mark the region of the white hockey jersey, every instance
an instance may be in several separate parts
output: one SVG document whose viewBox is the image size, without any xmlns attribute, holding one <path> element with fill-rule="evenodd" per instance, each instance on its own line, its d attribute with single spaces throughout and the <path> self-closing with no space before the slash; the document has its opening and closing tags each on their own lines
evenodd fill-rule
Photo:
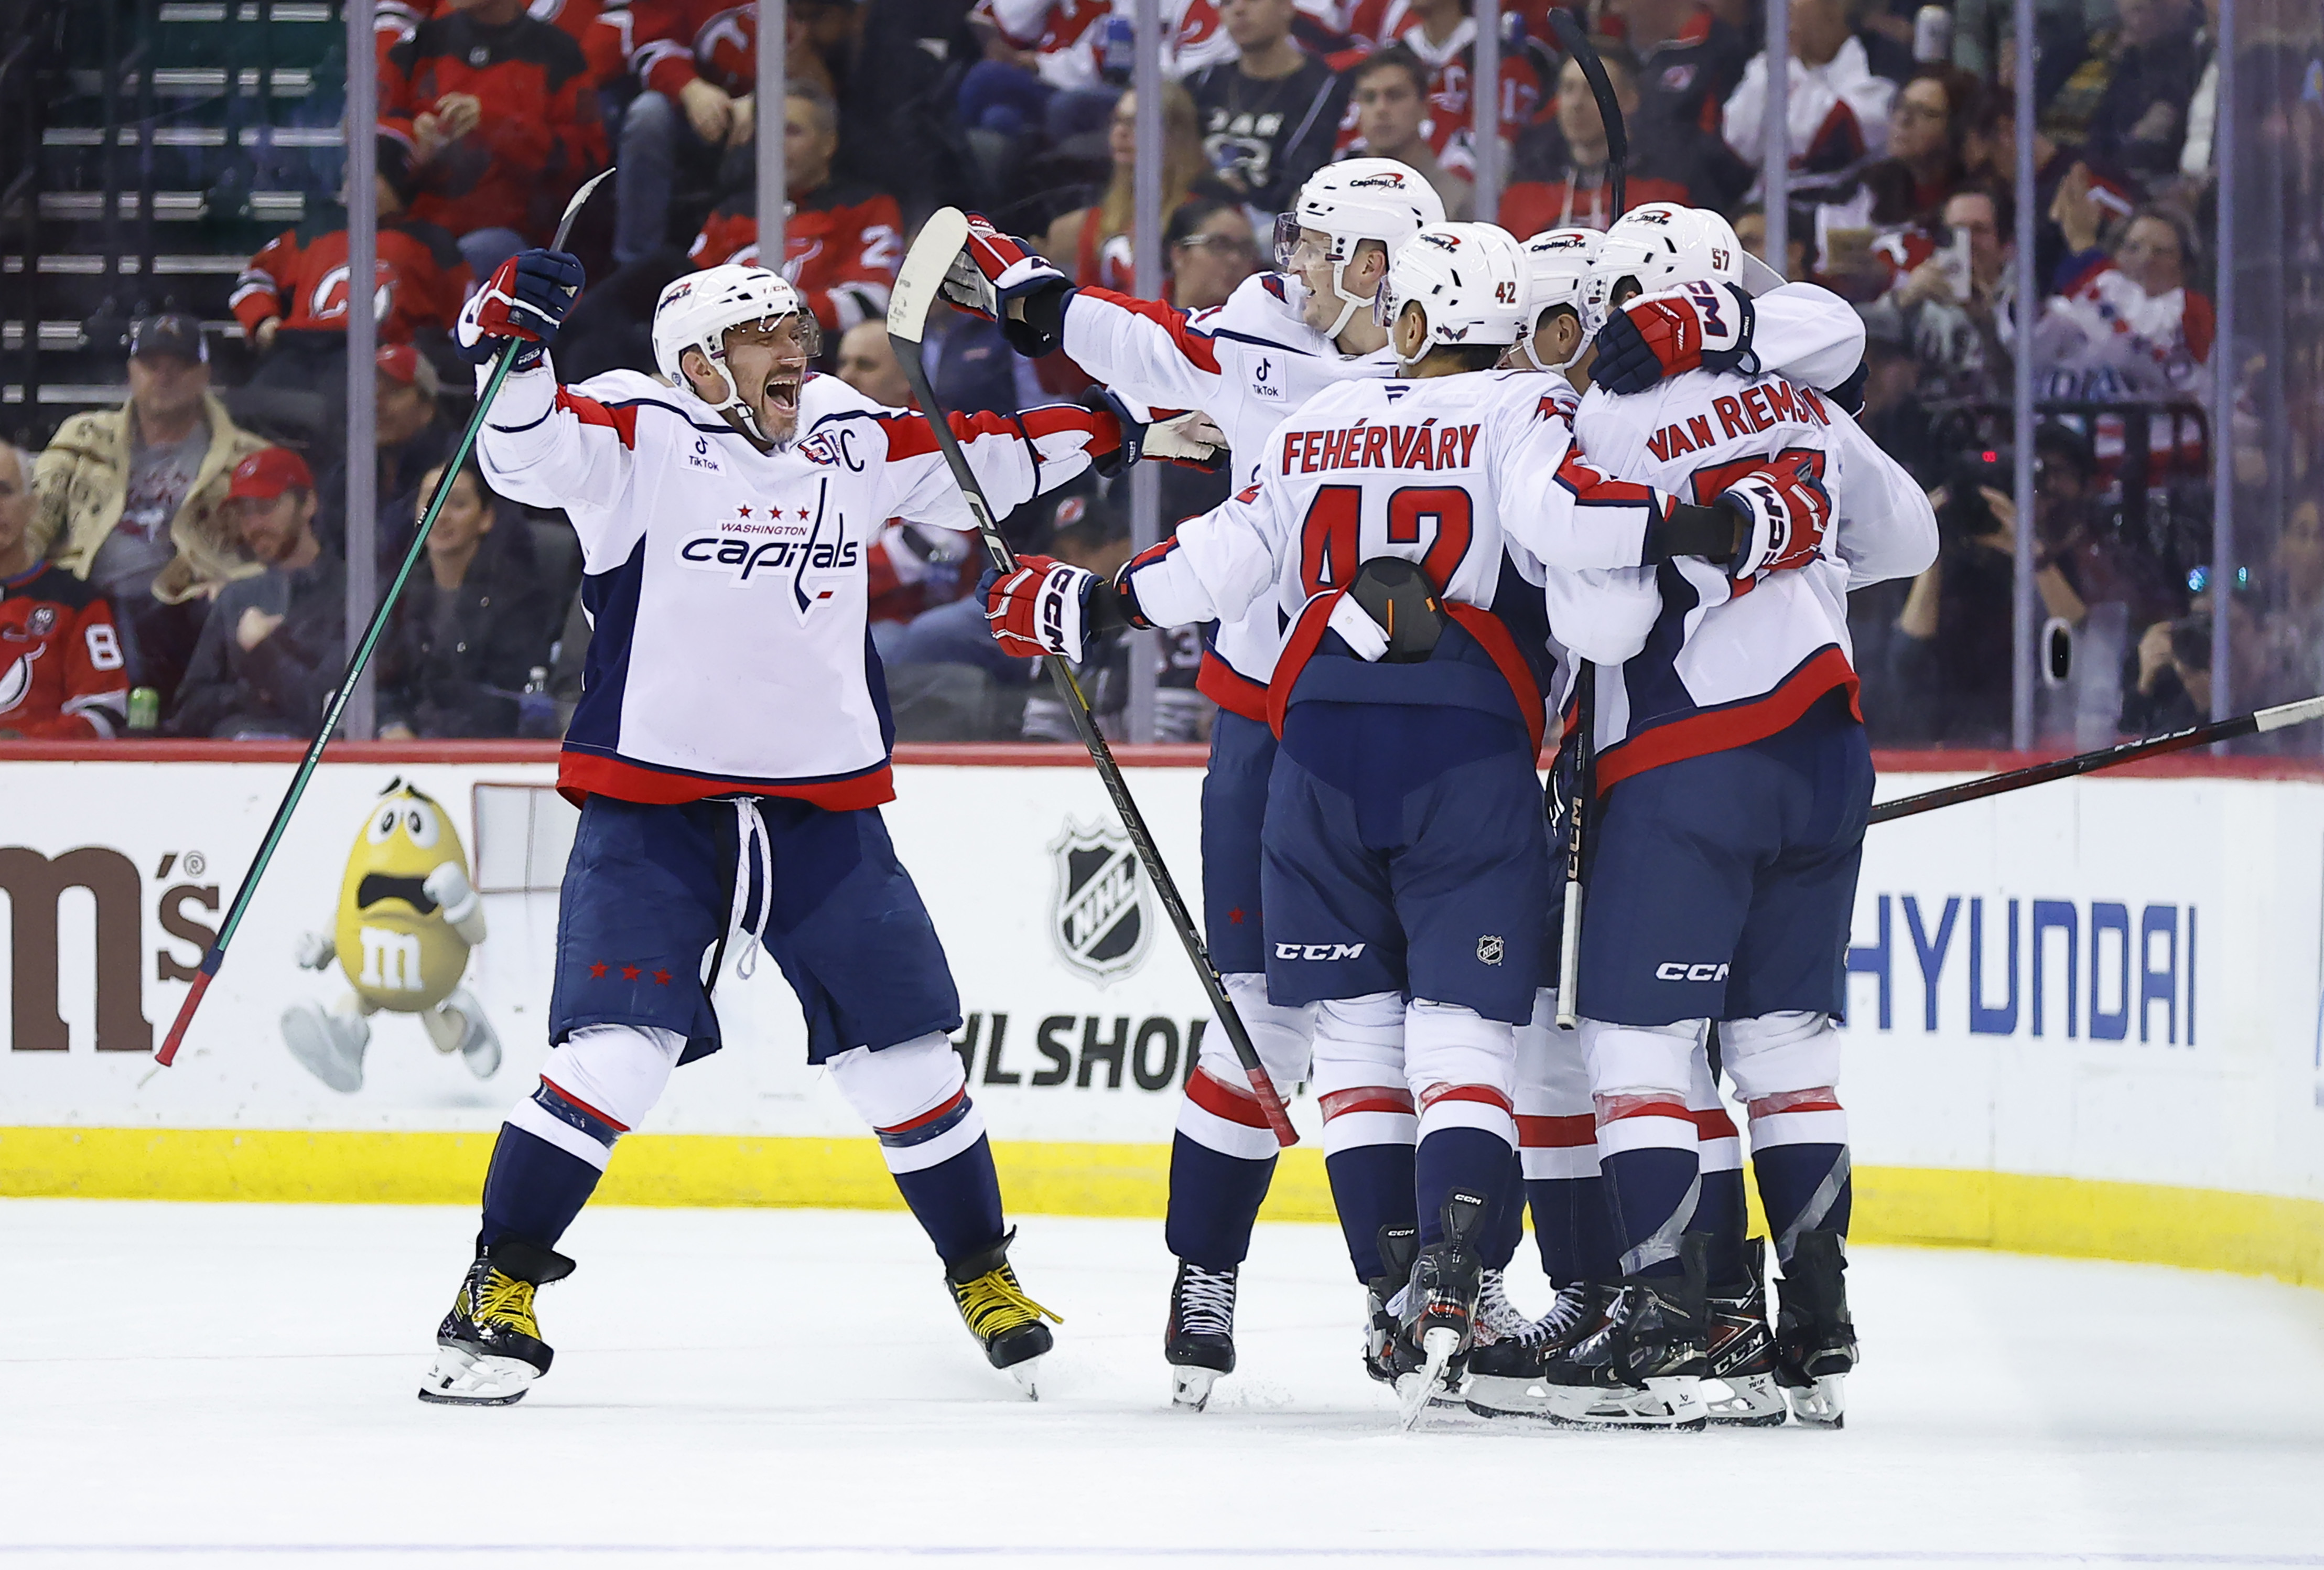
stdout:
<svg viewBox="0 0 2324 1570">
<path fill-rule="evenodd" d="M 1829 398 L 1774 375 L 1741 376 L 1698 371 L 1668 379 L 1646 393 L 1618 398 L 1593 387 L 1574 418 L 1579 439 L 1599 465 L 1706 505 L 1745 473 L 1775 459 L 1802 464 L 1821 479 L 1836 507 L 1821 560 L 1738 585 L 1720 565 L 1682 558 L 1640 572 L 1551 577 L 1550 623 L 1560 642 L 1598 664 L 1595 737 L 1600 789 L 1658 764 L 1746 744 L 1784 729 L 1829 691 L 1857 689 L 1846 615 L 1849 588 L 1923 571 L 1936 555 L 1934 513 L 1922 489 Z"/>
<path fill-rule="evenodd" d="M 1561 378 L 1536 372 L 1496 371 L 1426 379 L 1346 383 L 1320 393 L 1269 435 L 1255 485 L 1131 561 L 1126 580 L 1142 613 L 1159 624 L 1239 617 L 1261 607 L 1290 628 L 1268 689 L 1268 718 L 1279 732 L 1285 708 L 1295 700 L 1451 704 L 1508 713 L 1510 702 L 1537 744 L 1544 726 L 1543 679 L 1549 646 L 1541 586 L 1550 568 L 1636 568 L 1645 560 L 1652 528 L 1667 515 L 1672 495 L 1617 479 L 1578 454 L 1565 414 L 1572 391 Z M 1369 663 L 1332 632 L 1334 617 L 1361 614 L 1342 594 L 1365 560 L 1394 556 L 1420 563 L 1470 642 L 1421 663 Z"/>
<path fill-rule="evenodd" d="M 492 485 L 514 500 L 567 512 L 584 550 L 583 605 L 593 624 L 581 697 L 564 742 L 558 785 L 571 798 L 596 792 L 632 801 L 670 803 L 740 791 L 800 798 L 834 809 L 866 808 L 893 799 L 888 758 L 894 731 L 866 620 L 868 547 L 890 517 L 964 528 L 973 522 L 924 419 L 876 405 L 833 376 L 809 376 L 802 390 L 799 439 L 764 455 L 691 392 L 638 372 L 614 371 L 567 389 L 546 365 L 508 377 L 478 439 L 479 459 Z M 1060 405 L 1014 417 L 953 415 L 952 424 L 991 502 L 1001 513 L 1084 470 L 1098 416 Z"/>
</svg>

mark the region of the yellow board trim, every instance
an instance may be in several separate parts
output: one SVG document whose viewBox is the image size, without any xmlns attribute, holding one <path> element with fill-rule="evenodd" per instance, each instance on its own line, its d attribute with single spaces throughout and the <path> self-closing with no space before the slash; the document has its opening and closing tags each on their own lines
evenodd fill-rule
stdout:
<svg viewBox="0 0 2324 1570">
<path fill-rule="evenodd" d="M 2324 1288 L 2324 1201 L 2089 1179 L 1935 1168 L 1860 1167 L 1854 1172 L 1854 1238 L 1865 1242 L 1988 1248 L 2018 1252 L 2110 1259 L 2232 1271 Z M 0 1196 L 467 1205 L 476 1201 L 495 1134 L 42 1127 L 0 1129 Z M 629 1136 L 595 1196 L 600 1203 L 638 1205 L 741 1205 L 899 1209 L 902 1204 L 873 1143 L 868 1140 L 641 1134 Z M 1157 1218 L 1165 1213 L 1167 1146 L 999 1141 L 994 1157 L 1014 1213 Z M 1334 1221 L 1320 1150 L 1302 1146 L 1284 1154 L 1261 1218 L 1289 1223 Z"/>
</svg>

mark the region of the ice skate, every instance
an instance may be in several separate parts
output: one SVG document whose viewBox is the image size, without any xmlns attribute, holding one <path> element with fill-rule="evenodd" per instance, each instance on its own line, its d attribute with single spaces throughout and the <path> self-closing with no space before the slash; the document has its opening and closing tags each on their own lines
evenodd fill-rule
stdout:
<svg viewBox="0 0 2324 1570">
<path fill-rule="evenodd" d="M 420 1013 L 421 1021 L 436 1048 L 441 1053 L 459 1052 L 473 1075 L 479 1080 L 489 1079 L 499 1068 L 503 1057 L 501 1044 L 482 1006 L 465 987 L 456 989 L 436 1008 Z"/>
<path fill-rule="evenodd" d="M 1404 1224 L 1380 1227 L 1376 1241 L 1383 1273 L 1367 1283 L 1367 1315 L 1362 1357 L 1367 1376 L 1379 1382 L 1394 1384 L 1407 1360 L 1399 1333 L 1399 1311 L 1407 1288 L 1416 1251 L 1416 1228 Z"/>
<path fill-rule="evenodd" d="M 1012 1231 L 990 1248 L 946 1270 L 946 1281 L 964 1324 L 980 1343 L 991 1366 L 1008 1371 L 1030 1399 L 1038 1399 L 1038 1361 L 1053 1347 L 1053 1336 L 1043 1318 L 1060 1324 L 1063 1318 L 1030 1299 L 1023 1291 L 1006 1256 L 1015 1234 Z"/>
<path fill-rule="evenodd" d="M 576 1261 L 548 1249 L 513 1239 L 505 1239 L 483 1250 L 467 1270 L 452 1308 L 438 1328 L 438 1354 L 417 1394 L 421 1400 L 437 1404 L 504 1406 L 519 1401 L 552 1364 L 553 1350 L 542 1340 L 533 1305 L 538 1287 L 570 1276 Z"/>
<path fill-rule="evenodd" d="M 1706 1365 L 1707 1299 L 1703 1236 L 1691 1233 L 1681 1241 L 1679 1277 L 1626 1277 L 1607 1310 L 1604 1325 L 1545 1362 L 1542 1383 L 1552 1421 L 1591 1427 L 1639 1427 L 1697 1430 L 1706 1427 L 1709 1413 L 1700 1382 Z"/>
<path fill-rule="evenodd" d="M 1775 1380 L 1789 1395 L 1793 1413 L 1805 1425 L 1835 1428 L 1844 1427 L 1843 1380 L 1858 1360 L 1858 1347 L 1845 1292 L 1845 1239 L 1836 1232 L 1821 1230 L 1801 1233 L 1777 1288 L 1780 1308 L 1774 1340 Z"/>
<path fill-rule="evenodd" d="M 1605 1288 L 1574 1282 L 1561 1288 L 1548 1311 L 1514 1333 L 1472 1349 L 1468 1363 L 1469 1381 L 1464 1394 L 1469 1410 L 1481 1416 L 1547 1416 L 1548 1398 L 1541 1380 L 1548 1359 L 1562 1353 L 1603 1324 L 1604 1310 L 1612 1295 Z"/>
<path fill-rule="evenodd" d="M 1420 1251 L 1414 1267 L 1400 1327 L 1400 1339 L 1413 1355 L 1396 1381 L 1401 1427 L 1409 1430 L 1440 1391 L 1456 1392 L 1464 1374 L 1466 1356 L 1473 1343 L 1483 1271 L 1474 1248 L 1474 1236 L 1482 1226 L 1488 1202 L 1483 1196 L 1455 1191 L 1446 1201 L 1443 1213 L 1443 1238 Z"/>
<path fill-rule="evenodd" d="M 1232 1331 L 1238 1278 L 1238 1270 L 1213 1270 L 1181 1260 L 1172 1290 L 1164 1357 L 1172 1369 L 1174 1407 L 1197 1411 L 1204 1409 L 1217 1377 L 1234 1371 L 1236 1357 Z"/>
<path fill-rule="evenodd" d="M 1767 1316 L 1763 1269 L 1763 1240 L 1752 1239 L 1745 1247 L 1748 1279 L 1709 1295 L 1705 1376 L 1702 1390 L 1711 1423 L 1718 1425 L 1756 1427 L 1782 1425 L 1789 1409 L 1776 1381 L 1774 1345 Z"/>
<path fill-rule="evenodd" d="M 281 1033 L 291 1056 L 327 1086 L 346 1094 L 362 1089 L 364 1057 L 371 1030 L 355 996 L 349 994 L 337 1008 L 327 1011 L 311 1000 L 293 1004 L 284 1010 L 280 1020 Z"/>
</svg>

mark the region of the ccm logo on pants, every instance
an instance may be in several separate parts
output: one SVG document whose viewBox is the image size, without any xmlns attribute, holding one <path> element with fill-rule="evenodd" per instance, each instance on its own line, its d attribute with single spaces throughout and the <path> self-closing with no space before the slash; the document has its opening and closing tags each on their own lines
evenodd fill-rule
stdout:
<svg viewBox="0 0 2324 1570">
<path fill-rule="evenodd" d="M 1725 964 L 1665 962 L 1657 965 L 1655 974 L 1657 981 L 1674 982 L 1708 983 L 1724 981 L 1729 976 L 1729 965 Z"/>
<path fill-rule="evenodd" d="M 1351 944 L 1298 944 L 1279 942 L 1274 946 L 1274 956 L 1278 959 L 1320 961 L 1351 960 L 1360 957 L 1365 945 L 1361 942 Z"/>
</svg>

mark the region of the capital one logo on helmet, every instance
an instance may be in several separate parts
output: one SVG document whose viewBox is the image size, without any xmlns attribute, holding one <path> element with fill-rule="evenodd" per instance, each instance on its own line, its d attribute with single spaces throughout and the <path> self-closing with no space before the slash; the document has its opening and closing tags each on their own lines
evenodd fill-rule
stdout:
<svg viewBox="0 0 2324 1570">
<path fill-rule="evenodd" d="M 1349 182 L 1347 189 L 1387 189 L 1401 190 L 1405 184 L 1404 175 L 1394 171 L 1383 171 L 1357 179 Z"/>
</svg>

